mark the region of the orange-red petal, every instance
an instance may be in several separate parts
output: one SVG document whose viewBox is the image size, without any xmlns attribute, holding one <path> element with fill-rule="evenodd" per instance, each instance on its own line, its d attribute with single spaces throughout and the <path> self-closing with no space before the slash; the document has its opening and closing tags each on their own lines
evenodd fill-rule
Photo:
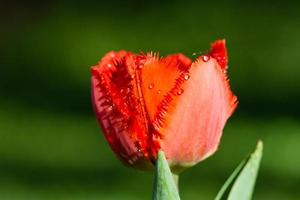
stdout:
<svg viewBox="0 0 300 200">
<path fill-rule="evenodd" d="M 174 54 L 161 59 L 152 56 L 148 57 L 141 71 L 141 84 L 145 105 L 149 119 L 156 130 L 159 131 L 159 128 L 162 126 L 164 118 L 161 116 L 165 113 L 168 102 L 173 95 L 174 90 L 178 89 L 179 79 L 183 79 L 184 74 L 186 74 L 192 62 L 189 58 L 186 57 L 181 54 Z"/>
</svg>

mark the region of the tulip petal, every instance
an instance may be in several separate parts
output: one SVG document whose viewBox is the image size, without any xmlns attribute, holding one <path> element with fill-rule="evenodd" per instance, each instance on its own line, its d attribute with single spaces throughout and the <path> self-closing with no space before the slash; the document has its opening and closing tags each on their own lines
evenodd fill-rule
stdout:
<svg viewBox="0 0 300 200">
<path fill-rule="evenodd" d="M 135 70 L 134 58 L 131 53 L 121 51 L 119 52 L 111 52 L 106 55 L 97 66 L 92 68 L 92 98 L 95 112 L 99 123 L 111 147 L 123 162 L 130 165 L 136 164 L 139 160 L 146 159 L 147 137 L 147 132 L 146 121 L 141 114 L 143 107 L 140 101 L 140 97 L 137 93 L 137 86 L 134 78 Z"/>
<path fill-rule="evenodd" d="M 226 70 L 228 62 L 227 50 L 225 44 L 225 39 L 221 40 L 218 40 L 213 43 L 212 42 L 211 48 L 210 55 L 217 60 L 218 64 L 220 65 L 221 69 Z"/>
<path fill-rule="evenodd" d="M 174 94 L 176 97 L 177 90 L 180 84 L 183 82 L 184 78 L 188 71 L 192 62 L 190 59 L 181 54 L 174 54 L 176 55 L 171 55 L 164 58 L 160 59 L 153 57 L 148 58 L 143 67 L 143 69 L 141 72 L 141 78 L 142 82 L 141 85 L 143 93 L 143 97 L 145 102 L 145 106 L 152 125 L 155 131 L 159 132 L 160 135 L 163 134 L 159 129 L 164 125 L 164 115 L 168 113 L 166 113 L 168 105 L 168 101 L 172 101 Z"/>
<path fill-rule="evenodd" d="M 174 109 L 168 112 L 167 121 L 170 121 L 164 131 L 165 138 L 162 142 L 162 148 L 170 162 L 173 167 L 185 165 L 192 165 L 202 160 L 212 154 L 217 149 L 222 133 L 223 128 L 227 120 L 237 105 L 236 97 L 232 93 L 229 87 L 226 75 L 224 72 L 224 67 L 220 65 L 217 59 L 210 55 L 206 55 L 208 59 L 203 56 L 192 65 L 189 71 L 190 77 L 186 82 L 182 84 L 182 89 L 185 91 L 174 101 L 170 102 L 170 106 Z"/>
</svg>

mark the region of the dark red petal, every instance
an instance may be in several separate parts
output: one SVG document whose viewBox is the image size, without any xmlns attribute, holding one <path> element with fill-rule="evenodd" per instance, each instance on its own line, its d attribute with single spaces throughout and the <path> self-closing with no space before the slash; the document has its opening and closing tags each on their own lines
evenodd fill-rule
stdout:
<svg viewBox="0 0 300 200">
<path fill-rule="evenodd" d="M 123 51 L 119 52 L 111 52 L 106 55 L 97 66 L 92 68 L 92 97 L 94 108 L 98 121 L 101 126 L 105 136 L 115 153 L 127 164 L 131 165 L 146 157 L 147 137 L 147 131 L 145 119 L 140 114 L 143 108 L 136 90 L 135 68 L 136 66 L 134 56 L 128 52 Z"/>
</svg>

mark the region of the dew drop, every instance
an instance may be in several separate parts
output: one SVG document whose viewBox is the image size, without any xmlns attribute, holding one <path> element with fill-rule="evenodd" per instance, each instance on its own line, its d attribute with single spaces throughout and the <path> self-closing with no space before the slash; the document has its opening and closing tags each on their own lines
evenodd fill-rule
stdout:
<svg viewBox="0 0 300 200">
<path fill-rule="evenodd" d="M 134 79 L 135 77 L 135 75 L 133 73 L 131 76 L 131 79 Z"/>
<path fill-rule="evenodd" d="M 141 65 L 140 63 L 137 68 L 140 69 L 144 68 L 143 67 L 142 63 Z"/>
<path fill-rule="evenodd" d="M 153 89 L 154 85 L 153 83 L 150 83 L 148 87 L 148 89 Z"/>
<path fill-rule="evenodd" d="M 112 111 L 113 110 L 113 106 L 109 106 L 108 109 L 108 111 Z"/>
<path fill-rule="evenodd" d="M 190 76 L 189 74 L 185 74 L 184 77 L 185 80 L 187 80 L 191 77 Z"/>
<path fill-rule="evenodd" d="M 157 94 L 161 94 L 161 90 L 159 90 L 158 89 Z"/>
<path fill-rule="evenodd" d="M 210 57 L 209 55 L 204 55 L 203 57 L 202 55 L 202 60 L 205 62 L 209 61 Z"/>
<path fill-rule="evenodd" d="M 110 68 L 113 66 L 111 64 L 107 64 L 107 67 Z"/>
<path fill-rule="evenodd" d="M 194 56 L 198 53 L 193 52 L 195 53 L 192 53 L 193 57 Z"/>
<path fill-rule="evenodd" d="M 183 89 L 180 89 L 177 91 L 177 95 L 181 95 L 184 91 Z"/>
</svg>

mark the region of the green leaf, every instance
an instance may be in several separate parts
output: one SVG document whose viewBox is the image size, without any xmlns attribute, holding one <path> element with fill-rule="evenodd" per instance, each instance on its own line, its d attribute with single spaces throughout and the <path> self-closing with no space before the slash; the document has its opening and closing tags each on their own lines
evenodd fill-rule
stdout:
<svg viewBox="0 0 300 200">
<path fill-rule="evenodd" d="M 255 150 L 247 159 L 243 160 L 230 176 L 222 187 L 215 199 L 216 200 L 226 199 L 225 198 L 228 193 L 227 200 L 249 200 L 251 199 L 256 180 L 262 156 L 263 150 L 263 142 L 259 141 Z M 229 189 L 230 190 L 229 194 L 228 194 Z"/>
<path fill-rule="evenodd" d="M 159 151 L 156 163 L 156 168 L 154 181 L 153 194 L 153 200 L 180 200 L 179 193 L 172 174 L 167 161 L 162 151 Z"/>
<path fill-rule="evenodd" d="M 233 182 L 241 171 L 247 162 L 247 159 L 246 159 L 244 160 L 243 160 L 233 172 L 230 176 L 226 181 L 220 190 L 215 198 L 215 200 L 221 200 L 222 198 L 224 199 L 225 194 L 230 188 L 231 185 L 232 187 Z"/>
</svg>

